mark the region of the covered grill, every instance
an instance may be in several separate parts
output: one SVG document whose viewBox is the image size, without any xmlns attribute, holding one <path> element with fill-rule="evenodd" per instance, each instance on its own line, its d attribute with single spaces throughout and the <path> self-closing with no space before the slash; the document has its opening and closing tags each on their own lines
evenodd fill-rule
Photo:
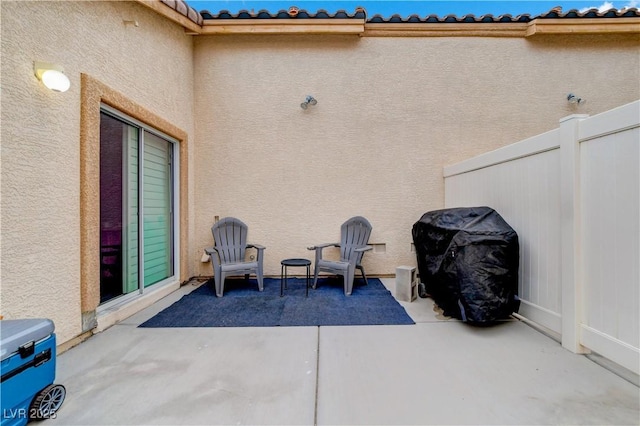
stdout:
<svg viewBox="0 0 640 426">
<path fill-rule="evenodd" d="M 413 226 L 412 234 L 417 256 L 417 261 L 420 280 L 425 286 L 426 293 L 431 296 L 439 307 L 443 309 L 445 314 L 471 323 L 486 324 L 508 317 L 519 309 L 519 300 L 517 296 L 519 259 L 519 245 L 517 233 L 511 227 L 496 211 L 488 207 L 470 207 L 438 210 L 425 213 Z"/>
</svg>

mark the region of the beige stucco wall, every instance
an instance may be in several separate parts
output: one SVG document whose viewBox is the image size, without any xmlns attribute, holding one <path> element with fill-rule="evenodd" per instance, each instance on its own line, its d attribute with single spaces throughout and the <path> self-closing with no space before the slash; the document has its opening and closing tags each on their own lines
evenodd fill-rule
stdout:
<svg viewBox="0 0 640 426">
<path fill-rule="evenodd" d="M 1 97 L 0 314 L 6 318 L 47 317 L 55 321 L 60 343 L 82 333 L 81 282 L 88 267 L 80 256 L 87 215 L 81 205 L 81 194 L 93 190 L 82 177 L 87 122 L 81 120 L 81 73 L 89 78 L 94 89 L 87 98 L 103 93 L 188 138 L 187 174 L 181 177 L 181 191 L 186 200 L 182 219 L 183 277 L 212 274 L 210 264 L 200 262 L 203 248 L 211 243 L 210 227 L 215 216 L 238 216 L 250 225 L 250 240 L 266 245 L 266 275 L 279 275 L 279 261 L 285 257 L 310 256 L 307 245 L 338 240 L 340 223 L 352 215 L 365 215 L 374 225 L 371 243 L 385 244 L 386 249 L 367 254 L 364 265 L 370 274 L 394 274 L 396 266 L 415 262 L 411 247 L 411 225 L 426 211 L 443 207 L 443 166 L 556 127 L 559 119 L 573 113 L 595 114 L 640 98 L 640 41 L 637 36 L 502 38 L 383 38 L 348 36 L 189 36 L 181 27 L 137 2 L 1 2 Z M 47 91 L 33 75 L 33 60 L 62 64 L 73 85 L 67 93 Z M 589 100 L 586 105 L 572 109 L 565 100 L 569 91 Z M 309 93 L 318 98 L 319 104 L 303 112 L 299 105 Z"/>
<path fill-rule="evenodd" d="M 249 240 L 266 245 L 265 274 L 279 275 L 279 261 L 285 257 L 311 256 L 306 247 L 316 243 L 338 241 L 340 224 L 351 215 L 365 215 L 374 225 L 371 242 L 386 244 L 386 252 L 366 254 L 364 265 L 370 274 L 393 274 L 397 265 L 415 265 L 415 254 L 411 252 L 411 228 L 424 212 L 443 207 L 443 166 L 555 128 L 561 118 L 576 113 L 595 114 L 640 98 L 640 44 L 638 36 L 537 36 L 533 38 L 383 38 L 348 36 L 243 36 L 197 37 L 195 43 L 196 124 L 195 168 L 195 252 L 212 243 L 209 229 L 215 216 L 238 216 L 250 226 Z M 570 91 L 589 101 L 578 108 L 570 106 L 565 97 Z M 309 93 L 317 98 L 319 104 L 303 112 L 299 105 Z M 199 263 L 199 255 L 193 257 L 201 274 L 211 274 L 211 264 Z"/>
<path fill-rule="evenodd" d="M 63 342 L 81 333 L 80 250 L 80 73 L 86 74 L 188 133 L 193 134 L 193 83 L 192 38 L 180 27 L 139 4 L 131 2 L 22 2 L 1 1 L 2 32 L 1 179 L 1 271 L 0 314 L 7 318 L 48 317 L 55 321 L 59 342 Z M 71 89 L 65 93 L 55 93 L 45 88 L 33 75 L 33 61 L 45 61 L 62 65 L 71 81 Z M 138 21 L 138 26 L 127 24 L 125 20 Z"/>
</svg>

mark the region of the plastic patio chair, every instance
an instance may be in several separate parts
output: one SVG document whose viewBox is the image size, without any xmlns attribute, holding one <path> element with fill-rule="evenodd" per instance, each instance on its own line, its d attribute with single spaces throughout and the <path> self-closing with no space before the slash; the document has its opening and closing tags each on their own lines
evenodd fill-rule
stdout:
<svg viewBox="0 0 640 426">
<path fill-rule="evenodd" d="M 266 247 L 256 244 L 247 244 L 247 237 L 248 229 L 247 225 L 237 218 L 227 217 L 215 223 L 211 229 L 214 241 L 214 246 L 205 249 L 211 258 L 214 275 L 216 297 L 223 297 L 225 277 L 244 274 L 247 280 L 250 274 L 255 274 L 257 278 L 259 291 L 263 291 L 263 252 Z M 258 251 L 254 261 L 245 261 L 246 248 L 254 248 Z"/>
<path fill-rule="evenodd" d="M 315 250 L 315 262 L 313 288 L 316 289 L 319 271 L 328 272 L 333 274 L 342 275 L 344 280 L 344 292 L 348 297 L 352 292 L 356 268 L 361 271 L 365 284 L 367 284 L 367 278 L 363 267 L 361 263 L 364 253 L 372 249 L 368 242 L 371 233 L 372 227 L 369 221 L 365 217 L 357 216 L 349 219 L 341 225 L 341 243 L 329 243 L 308 247 L 309 250 Z M 340 261 L 335 261 L 323 259 L 323 249 L 327 247 L 340 247 Z"/>
</svg>

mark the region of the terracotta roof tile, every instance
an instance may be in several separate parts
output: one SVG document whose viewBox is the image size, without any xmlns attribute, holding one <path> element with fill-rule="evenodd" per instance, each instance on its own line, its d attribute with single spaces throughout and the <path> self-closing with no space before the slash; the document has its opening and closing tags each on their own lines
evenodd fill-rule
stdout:
<svg viewBox="0 0 640 426">
<path fill-rule="evenodd" d="M 159 0 L 164 4 L 169 7 L 175 10 L 197 24 L 202 26 L 203 20 L 201 14 L 197 12 L 194 8 L 190 7 L 184 0 Z"/>
<path fill-rule="evenodd" d="M 201 23 L 202 22 L 202 18 L 200 14 L 194 9 L 192 8 L 188 8 L 187 13 L 187 17 L 194 22 L 198 22 L 199 19 Z"/>
<path fill-rule="evenodd" d="M 325 10 L 321 9 L 314 13 L 305 10 L 296 8 L 296 13 L 294 14 L 286 10 L 281 10 L 275 13 L 272 13 L 264 9 L 257 12 L 245 10 L 241 10 L 236 14 L 232 14 L 226 10 L 222 10 L 217 14 L 213 14 L 205 9 L 199 13 L 205 20 L 212 19 L 362 19 L 366 17 L 366 13 L 364 9 L 358 8 L 351 14 L 343 10 L 339 10 L 332 15 Z"/>
<path fill-rule="evenodd" d="M 184 0 L 159 0 L 164 4 L 201 26 L 204 20 L 236 19 L 366 19 L 366 23 L 498 23 L 529 22 L 535 19 L 571 19 L 594 18 L 615 18 L 640 17 L 640 10 L 636 8 L 629 8 L 621 10 L 611 9 L 601 12 L 596 9 L 591 9 L 583 12 L 573 9 L 564 13 L 560 7 L 554 8 L 547 12 L 536 16 L 525 14 L 514 16 L 508 14 L 496 16 L 489 14 L 478 16 L 470 14 L 459 17 L 451 14 L 442 17 L 432 14 L 423 18 L 416 14 L 404 18 L 398 14 L 385 18 L 378 14 L 367 18 L 365 8 L 356 8 L 354 13 L 349 13 L 343 10 L 330 14 L 325 10 L 321 9 L 314 13 L 294 6 L 288 10 L 283 10 L 273 13 L 263 9 L 257 12 L 245 10 L 241 10 L 235 15 L 224 9 L 215 15 L 206 10 L 198 12 L 187 4 Z"/>
<path fill-rule="evenodd" d="M 564 13 L 559 8 L 555 8 L 538 16 L 538 18 L 545 19 L 559 19 L 594 18 L 606 18 L 629 17 L 640 17 L 640 10 L 637 8 L 629 8 L 621 10 L 615 9 L 611 9 L 601 12 L 594 8 L 581 12 L 575 9 L 570 10 Z"/>
<path fill-rule="evenodd" d="M 591 9 L 584 12 L 580 12 L 574 9 L 564 13 L 558 10 L 552 10 L 537 16 L 532 16 L 528 14 L 513 16 L 509 14 L 494 16 L 490 14 L 479 16 L 471 14 L 460 16 L 450 14 L 445 16 L 430 15 L 426 17 L 422 18 L 417 15 L 412 15 L 404 19 L 400 15 L 396 14 L 386 19 L 380 15 L 375 15 L 367 20 L 368 23 L 471 23 L 521 22 L 529 22 L 535 19 L 564 19 L 597 18 L 636 17 L 640 17 L 640 11 L 636 8 L 631 8 L 620 11 L 616 9 L 600 12 L 596 9 Z"/>
</svg>

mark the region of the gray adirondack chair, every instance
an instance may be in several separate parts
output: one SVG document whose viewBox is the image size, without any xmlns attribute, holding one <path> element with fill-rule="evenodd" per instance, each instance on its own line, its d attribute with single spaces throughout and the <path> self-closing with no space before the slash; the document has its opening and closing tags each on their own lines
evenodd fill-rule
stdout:
<svg viewBox="0 0 640 426">
<path fill-rule="evenodd" d="M 250 274 L 255 274 L 257 278 L 259 291 L 263 291 L 263 252 L 266 247 L 256 244 L 247 244 L 247 237 L 248 229 L 247 225 L 237 218 L 226 217 L 214 224 L 211 229 L 214 241 L 214 246 L 205 249 L 211 258 L 214 275 L 216 296 L 223 297 L 225 277 L 244 274 L 247 280 Z M 245 261 L 246 248 L 254 248 L 258 251 L 255 260 Z"/>
<path fill-rule="evenodd" d="M 367 284 L 367 278 L 363 267 L 361 263 L 364 253 L 372 249 L 368 242 L 371 233 L 372 227 L 369 221 L 360 215 L 349 219 L 341 225 L 341 243 L 329 243 L 308 247 L 309 250 L 315 250 L 315 262 L 313 288 L 316 288 L 319 272 L 328 272 L 333 274 L 342 275 L 344 280 L 344 292 L 348 297 L 352 292 L 356 269 L 361 271 L 365 284 Z M 323 259 L 323 249 L 327 247 L 340 247 L 340 261 L 335 261 Z"/>
</svg>

